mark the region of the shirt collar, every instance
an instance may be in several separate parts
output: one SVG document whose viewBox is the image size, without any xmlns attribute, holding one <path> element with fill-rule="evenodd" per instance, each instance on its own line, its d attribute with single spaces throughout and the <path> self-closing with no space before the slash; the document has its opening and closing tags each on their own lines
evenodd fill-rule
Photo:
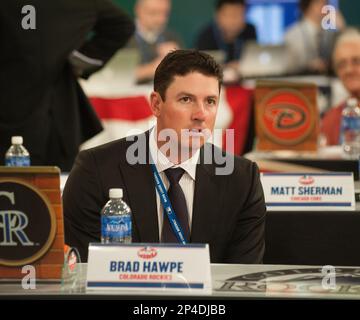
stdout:
<svg viewBox="0 0 360 320">
<path fill-rule="evenodd" d="M 155 32 L 146 30 L 143 28 L 142 27 L 138 21 L 137 19 L 135 23 L 136 27 L 136 30 L 137 34 L 141 37 L 147 42 L 152 44 L 156 43 L 161 33 L 162 32 Z"/>
<path fill-rule="evenodd" d="M 175 168 L 180 167 L 185 170 L 194 181 L 196 177 L 196 165 L 197 165 L 200 153 L 200 149 L 196 151 L 192 157 L 181 163 L 177 165 L 173 164 L 157 147 L 156 138 L 157 127 L 156 126 L 151 129 L 149 136 L 149 148 L 151 156 L 155 163 L 155 165 L 159 173 L 165 171 L 165 170 L 173 167 Z"/>
</svg>

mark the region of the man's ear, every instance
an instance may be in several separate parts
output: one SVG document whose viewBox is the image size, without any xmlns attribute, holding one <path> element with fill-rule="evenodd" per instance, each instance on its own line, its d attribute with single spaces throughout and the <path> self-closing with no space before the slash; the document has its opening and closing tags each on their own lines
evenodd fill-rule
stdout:
<svg viewBox="0 0 360 320">
<path fill-rule="evenodd" d="M 153 91 L 150 96 L 150 105 L 152 112 L 155 117 L 157 117 L 160 115 L 161 111 L 162 104 L 163 102 L 161 97 L 159 93 L 154 91 Z"/>
</svg>

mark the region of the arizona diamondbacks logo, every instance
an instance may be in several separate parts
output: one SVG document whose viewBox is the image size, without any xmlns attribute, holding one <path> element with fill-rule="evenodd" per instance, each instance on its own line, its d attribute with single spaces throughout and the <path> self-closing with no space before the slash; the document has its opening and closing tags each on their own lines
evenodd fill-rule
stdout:
<svg viewBox="0 0 360 320">
<path fill-rule="evenodd" d="M 22 181 L 15 179 L 11 181 L 0 180 L 0 265 L 13 266 L 18 266 L 31 263 L 44 255 L 51 245 L 54 239 L 56 227 L 56 218 L 47 198 L 41 191 L 30 185 Z"/>
<path fill-rule="evenodd" d="M 312 133 L 315 126 L 315 120 L 316 116 L 310 102 L 306 96 L 300 92 L 292 89 L 279 89 L 271 92 L 264 97 L 261 102 L 261 107 L 259 110 L 259 124 L 267 138 L 271 141 L 278 144 L 287 146 L 296 145 L 306 140 Z"/>
</svg>

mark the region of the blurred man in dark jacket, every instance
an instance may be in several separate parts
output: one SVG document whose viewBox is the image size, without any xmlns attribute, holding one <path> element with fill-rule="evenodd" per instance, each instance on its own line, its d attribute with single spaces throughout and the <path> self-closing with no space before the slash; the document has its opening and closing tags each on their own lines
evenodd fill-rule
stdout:
<svg viewBox="0 0 360 320">
<path fill-rule="evenodd" d="M 240 58 L 245 41 L 256 41 L 256 31 L 254 26 L 245 22 L 245 11 L 246 9 L 244 0 L 218 0 L 216 4 L 216 10 L 214 20 L 201 31 L 196 40 L 195 47 L 200 50 L 222 50 L 225 54 L 225 62 L 237 61 Z"/>
<path fill-rule="evenodd" d="M 24 137 L 24 145 L 30 151 L 32 165 L 56 165 L 65 171 L 69 171 L 81 143 L 103 130 L 101 124 L 77 81 L 77 76 L 87 77 L 102 67 L 118 49 L 124 46 L 133 33 L 134 27 L 129 17 L 109 0 L 55 0 L 49 1 L 27 0 L 4 0 L 0 7 L 0 64 L 1 68 L 0 77 L 1 92 L 0 97 L 0 153 L 1 165 L 4 161 L 4 156 L 13 135 L 20 135 Z"/>
</svg>

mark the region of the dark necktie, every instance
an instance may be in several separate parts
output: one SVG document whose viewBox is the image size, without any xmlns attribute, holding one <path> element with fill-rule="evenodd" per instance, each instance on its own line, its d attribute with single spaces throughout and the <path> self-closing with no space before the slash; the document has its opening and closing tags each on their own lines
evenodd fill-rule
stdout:
<svg viewBox="0 0 360 320">
<path fill-rule="evenodd" d="M 186 202 L 185 196 L 179 182 L 184 172 L 183 168 L 177 168 L 173 169 L 168 169 L 164 171 L 170 183 L 170 186 L 168 190 L 168 196 L 174 211 L 182 228 L 186 241 L 189 241 L 190 236 L 188 212 Z M 162 234 L 162 242 L 169 243 L 177 243 L 179 242 L 169 222 L 168 215 L 164 210 L 164 220 Z"/>
</svg>

